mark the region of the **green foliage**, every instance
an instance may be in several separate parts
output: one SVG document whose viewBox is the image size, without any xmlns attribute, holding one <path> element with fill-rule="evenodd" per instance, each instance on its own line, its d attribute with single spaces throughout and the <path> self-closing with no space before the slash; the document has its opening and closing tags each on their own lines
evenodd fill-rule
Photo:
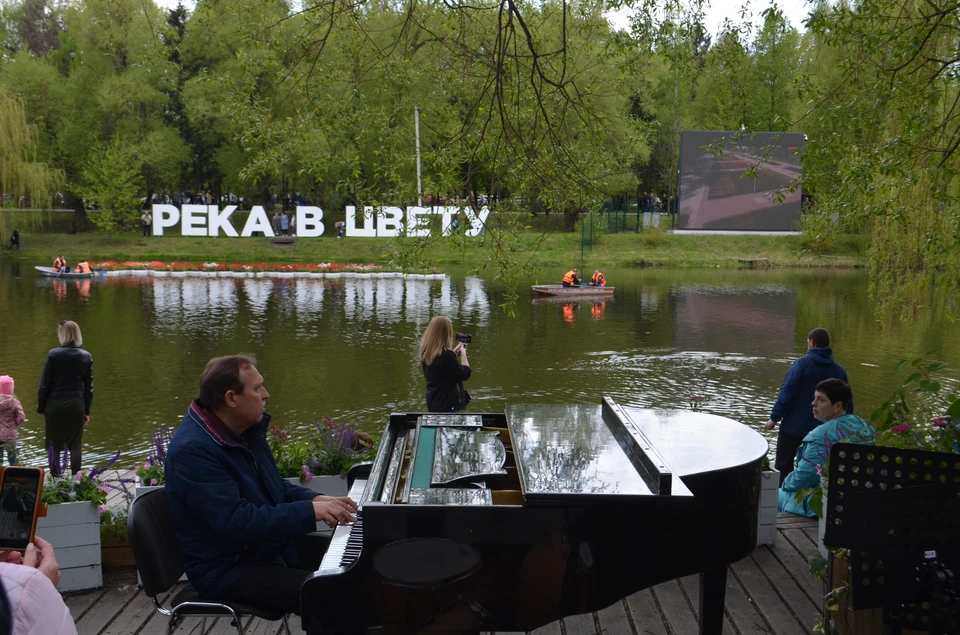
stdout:
<svg viewBox="0 0 960 635">
<path fill-rule="evenodd" d="M 909 373 L 900 386 L 870 417 L 877 432 L 877 443 L 882 446 L 917 449 L 941 452 L 960 452 L 960 397 L 954 394 L 943 394 L 943 386 L 938 377 L 948 364 L 929 359 L 932 351 L 922 357 L 911 360 L 902 360 L 896 367 L 897 372 L 904 371 Z"/>
<path fill-rule="evenodd" d="M 128 538 L 127 529 L 127 519 L 128 513 L 126 505 L 118 508 L 104 510 L 100 515 L 100 530 L 101 544 L 118 543 L 122 543 L 126 542 Z"/>
<path fill-rule="evenodd" d="M 48 504 L 57 504 L 73 502 L 91 502 L 99 506 L 105 504 L 108 490 L 101 480 L 90 477 L 90 472 L 85 473 L 81 471 L 75 476 L 71 474 L 65 474 L 58 476 L 50 476 L 44 480 L 43 491 L 41 497 L 42 502 Z"/>
<path fill-rule="evenodd" d="M 797 255 L 800 257 L 807 253 L 812 253 L 819 256 L 831 251 L 835 246 L 839 232 L 834 220 L 829 213 L 819 209 L 814 209 L 801 214 L 800 229 L 804 243 L 804 249 Z"/>
<path fill-rule="evenodd" d="M 123 143 L 119 138 L 115 138 L 107 147 L 99 147 L 92 153 L 89 161 L 84 168 L 82 183 L 75 188 L 76 193 L 86 199 L 89 206 L 99 209 L 99 213 L 93 217 L 94 223 L 103 230 L 111 231 L 133 227 L 138 223 L 142 207 L 141 194 L 145 187 L 144 180 L 141 174 L 142 162 L 134 148 Z"/>
<path fill-rule="evenodd" d="M 272 427 L 268 434 L 268 441 L 281 477 L 285 478 L 300 477 L 301 481 L 305 480 L 305 473 L 303 469 L 309 457 L 309 445 L 306 440 L 298 437 L 291 438 L 290 434 L 276 427 Z"/>
</svg>

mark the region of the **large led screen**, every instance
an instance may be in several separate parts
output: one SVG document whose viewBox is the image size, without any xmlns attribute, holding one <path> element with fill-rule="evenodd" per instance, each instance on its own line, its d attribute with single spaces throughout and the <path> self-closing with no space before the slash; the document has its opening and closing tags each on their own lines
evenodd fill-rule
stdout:
<svg viewBox="0 0 960 635">
<path fill-rule="evenodd" d="M 802 175 L 800 160 L 804 142 L 803 133 L 757 133 L 749 134 L 720 131 L 682 131 L 679 167 L 678 210 L 678 228 L 682 230 L 741 230 L 782 231 L 797 230 L 800 218 L 801 190 L 787 191 Z M 756 165 L 756 176 L 752 178 L 746 173 Z"/>
</svg>

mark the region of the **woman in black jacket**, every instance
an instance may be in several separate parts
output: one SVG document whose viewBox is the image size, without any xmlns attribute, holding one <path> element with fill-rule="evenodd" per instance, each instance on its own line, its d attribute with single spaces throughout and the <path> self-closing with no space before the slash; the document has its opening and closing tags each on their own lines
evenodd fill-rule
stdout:
<svg viewBox="0 0 960 635">
<path fill-rule="evenodd" d="M 69 448 L 71 469 L 75 475 L 81 468 L 81 446 L 83 429 L 89 420 L 93 394 L 92 356 L 81 347 L 82 337 L 78 324 L 71 321 L 62 321 L 58 329 L 60 346 L 49 351 L 39 386 L 37 412 L 46 418 L 46 448 L 54 447 L 53 463 L 65 446 Z M 50 464 L 51 473 L 56 474 L 59 466 Z"/>
<path fill-rule="evenodd" d="M 450 347 L 453 342 L 453 328 L 450 320 L 443 316 L 437 316 L 431 320 L 421 340 L 419 347 L 419 357 L 427 383 L 426 395 L 427 411 L 432 412 L 456 412 L 464 408 L 467 400 L 463 384 L 471 375 L 465 343 L 458 343 L 451 351 Z"/>
</svg>

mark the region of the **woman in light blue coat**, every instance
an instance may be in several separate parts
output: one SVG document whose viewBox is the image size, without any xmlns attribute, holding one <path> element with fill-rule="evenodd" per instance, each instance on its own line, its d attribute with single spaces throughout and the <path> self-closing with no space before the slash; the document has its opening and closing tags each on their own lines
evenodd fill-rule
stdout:
<svg viewBox="0 0 960 635">
<path fill-rule="evenodd" d="M 795 470 L 788 475 L 779 491 L 778 511 L 809 517 L 817 517 L 810 507 L 812 492 L 798 499 L 799 492 L 820 486 L 820 473 L 829 456 L 831 447 L 838 442 L 873 445 L 876 437 L 873 427 L 858 416 L 846 413 L 846 406 L 853 399 L 850 385 L 838 379 L 827 379 L 817 384 L 812 405 L 814 417 L 819 421 L 824 422 L 805 436 L 797 453 Z"/>
</svg>

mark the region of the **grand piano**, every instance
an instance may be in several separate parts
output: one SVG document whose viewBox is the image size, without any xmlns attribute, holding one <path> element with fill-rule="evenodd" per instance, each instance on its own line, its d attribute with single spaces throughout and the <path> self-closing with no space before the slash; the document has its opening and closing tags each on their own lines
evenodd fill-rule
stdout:
<svg viewBox="0 0 960 635">
<path fill-rule="evenodd" d="M 392 414 L 374 461 L 350 472 L 350 495 L 361 504 L 357 522 L 337 527 L 319 568 L 301 588 L 302 624 L 308 634 L 476 633 L 480 631 L 528 631 L 566 616 L 599 610 L 641 589 L 683 576 L 700 573 L 700 633 L 721 634 L 727 566 L 749 554 L 756 546 L 761 467 L 769 446 L 758 433 L 730 419 L 696 412 L 623 408 L 605 396 L 598 405 L 510 405 L 503 414 Z"/>
</svg>

